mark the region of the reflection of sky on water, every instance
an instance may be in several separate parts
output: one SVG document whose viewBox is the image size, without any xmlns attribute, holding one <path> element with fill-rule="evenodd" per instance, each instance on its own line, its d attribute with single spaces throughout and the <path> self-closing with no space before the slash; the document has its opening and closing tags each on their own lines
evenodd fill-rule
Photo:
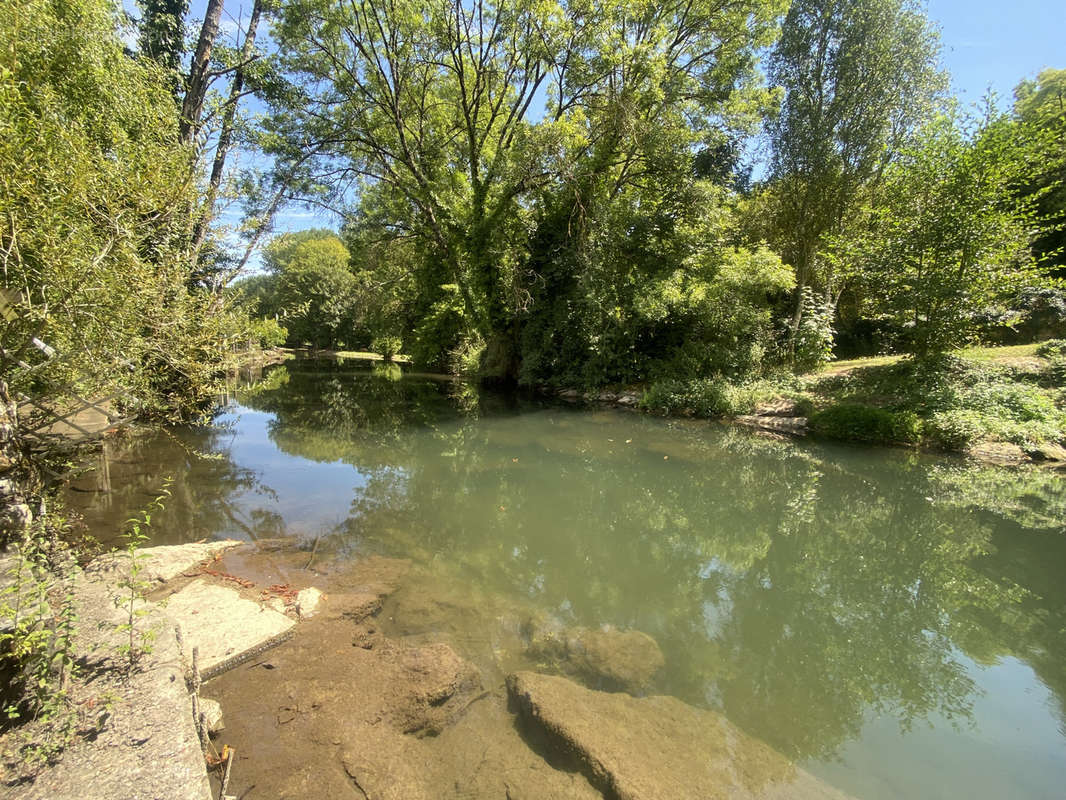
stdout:
<svg viewBox="0 0 1066 800">
<path fill-rule="evenodd" d="M 1066 755 L 1063 748 L 1063 734 L 1050 710 L 1056 701 L 1029 666 L 1015 658 L 1005 658 L 998 664 L 984 668 L 959 653 L 958 657 L 976 681 L 979 691 L 974 697 L 973 718 L 952 721 L 934 714 L 927 722 L 919 721 L 908 731 L 902 731 L 895 717 L 887 714 L 870 718 L 864 726 L 861 737 L 845 744 L 838 753 L 838 760 L 807 765 L 810 770 L 844 790 L 865 798 L 923 798 L 929 800 L 956 800 L 964 798 L 1061 798 L 1066 784 Z M 886 754 L 892 754 L 891 763 L 886 763 Z"/>
<path fill-rule="evenodd" d="M 234 431 L 220 443 L 234 464 L 254 471 L 260 482 L 277 494 L 273 500 L 254 490 L 238 491 L 230 497 L 236 513 L 249 527 L 255 527 L 249 511 L 263 509 L 279 514 L 287 534 L 296 538 L 311 539 L 318 535 L 332 532 L 347 516 L 348 505 L 353 494 L 366 485 L 366 476 L 352 465 L 339 460 L 331 462 L 311 462 L 304 458 L 283 453 L 270 439 L 269 426 L 275 415 L 239 406 L 218 420 L 220 425 L 234 425 Z M 226 534 L 242 538 L 248 537 L 235 526 Z"/>
</svg>

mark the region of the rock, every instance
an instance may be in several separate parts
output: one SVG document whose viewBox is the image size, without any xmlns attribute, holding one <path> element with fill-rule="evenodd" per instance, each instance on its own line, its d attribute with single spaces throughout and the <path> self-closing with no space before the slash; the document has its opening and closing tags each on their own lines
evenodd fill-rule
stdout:
<svg viewBox="0 0 1066 800">
<path fill-rule="evenodd" d="M 208 583 L 198 579 L 168 598 L 166 608 L 182 628 L 186 661 L 191 664 L 192 647 L 199 647 L 199 666 L 202 679 L 206 680 L 283 641 L 290 636 L 295 622 L 286 616 L 241 596 L 237 590 Z"/>
<path fill-rule="evenodd" d="M 296 609 L 298 614 L 301 619 L 306 619 L 314 616 L 324 596 L 321 591 L 313 587 L 308 587 L 298 592 L 296 598 Z"/>
<path fill-rule="evenodd" d="M 754 412 L 754 416 L 773 417 L 795 417 L 800 416 L 798 404 L 793 400 L 786 398 L 776 398 L 773 400 L 756 405 Z"/>
<path fill-rule="evenodd" d="M 239 546 L 241 542 L 234 540 L 217 541 L 169 546 L 146 547 L 138 551 L 142 569 L 139 577 L 144 580 L 162 583 L 170 580 L 192 569 L 202 562 L 213 558 L 229 549 Z M 129 557 L 125 552 L 117 552 L 104 555 L 93 561 L 86 572 L 100 574 L 128 569 Z"/>
<path fill-rule="evenodd" d="M 207 729 L 210 734 L 216 734 L 222 731 L 225 727 L 221 705 L 217 701 L 206 698 L 199 698 L 199 708 L 204 717 Z"/>
<path fill-rule="evenodd" d="M 805 435 L 807 431 L 808 418 L 800 416 L 764 416 L 743 415 L 734 417 L 734 421 L 740 424 L 781 433 L 799 436 Z"/>
<path fill-rule="evenodd" d="M 636 630 L 622 631 L 611 628 L 592 630 L 584 628 L 566 629 L 546 617 L 534 617 L 522 625 L 522 632 L 528 641 L 527 652 L 534 657 L 548 661 L 565 671 L 579 675 L 600 688 L 617 689 L 633 692 L 644 690 L 664 664 L 664 658 L 658 645 L 650 635 Z"/>
<path fill-rule="evenodd" d="M 602 679 L 607 688 L 618 688 L 627 691 L 637 691 L 645 688 L 665 663 L 661 650 L 653 638 L 642 632 L 634 630 L 624 631 L 611 629 L 584 631 L 568 642 L 568 653 L 569 661 L 577 671 L 587 676 Z"/>
<path fill-rule="evenodd" d="M 622 406 L 632 407 L 638 405 L 641 399 L 639 394 L 630 392 L 628 393 L 623 393 L 618 396 L 616 402 Z"/>
<path fill-rule="evenodd" d="M 475 667 L 458 656 L 450 646 L 440 643 L 403 652 L 400 663 L 404 673 L 404 685 L 411 701 L 405 708 L 401 705 L 403 719 L 400 724 L 404 733 L 436 734 L 452 721 L 455 712 L 462 709 L 443 708 L 446 702 L 457 695 L 471 693 L 481 689 L 480 675 Z"/>
<path fill-rule="evenodd" d="M 581 393 L 574 389 L 567 389 L 559 391 L 558 396 L 566 400 L 575 401 L 581 397 Z"/>
<path fill-rule="evenodd" d="M 1066 462 L 1066 447 L 1053 443 L 1044 443 L 1034 446 L 1029 452 L 1029 455 L 1038 460 L 1056 462 Z"/>
<path fill-rule="evenodd" d="M 659 696 L 642 698 L 589 690 L 561 677 L 519 672 L 507 677 L 508 691 L 520 714 L 562 750 L 577 755 L 592 783 L 609 797 L 621 800 L 721 800 L 728 798 L 819 798 L 843 800 L 846 796 L 802 770 L 762 742 L 746 735 L 715 712 L 697 709 L 671 697 Z"/>
<path fill-rule="evenodd" d="M 975 443 L 967 451 L 968 455 L 978 460 L 990 463 L 1006 465 L 1024 463 L 1028 458 L 1022 448 L 1015 444 L 1003 442 L 985 442 Z"/>
<path fill-rule="evenodd" d="M 75 640 L 75 657 L 93 665 L 91 683 L 81 687 L 84 700 L 109 698 L 106 716 L 102 707 L 90 736 L 75 736 L 58 761 L 47 766 L 30 783 L 14 788 L 15 795 L 24 800 L 140 798 L 166 798 L 170 800 L 208 800 L 212 797 L 200 743 L 194 729 L 191 702 L 181 665 L 181 654 L 173 620 L 154 603 L 144 605 L 144 615 L 136 617 L 136 630 L 154 635 L 150 652 L 142 654 L 130 675 L 116 657 L 101 659 L 101 654 L 116 653 L 129 637 L 120 627 L 128 620 L 128 612 L 111 602 L 117 589 L 101 580 L 82 575 L 75 579 L 74 590 L 79 616 Z"/>
<path fill-rule="evenodd" d="M 369 800 L 428 800 L 429 796 L 422 776 L 418 774 L 417 767 L 406 758 L 395 758 L 395 754 L 403 753 L 405 749 L 402 742 L 388 743 L 389 736 L 375 730 L 373 734 L 374 747 L 369 748 L 349 749 L 342 754 L 341 759 L 344 770 L 360 792 Z"/>
</svg>

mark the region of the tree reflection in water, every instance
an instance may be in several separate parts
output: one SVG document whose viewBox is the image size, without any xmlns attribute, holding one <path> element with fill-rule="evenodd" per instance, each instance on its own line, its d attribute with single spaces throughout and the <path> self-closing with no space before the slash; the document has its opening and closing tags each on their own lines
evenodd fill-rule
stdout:
<svg viewBox="0 0 1066 800">
<path fill-rule="evenodd" d="M 1060 721 L 1066 692 L 1066 595 L 1061 573 L 1066 560 L 1066 500 L 1061 477 L 1042 470 L 982 467 L 905 452 L 774 441 L 724 426 L 660 420 L 622 412 L 578 411 L 507 396 L 480 394 L 468 383 L 430 376 L 398 376 L 394 367 L 363 370 L 321 362 L 297 362 L 270 370 L 264 382 L 237 395 L 242 406 L 271 414 L 269 437 L 282 452 L 314 462 L 346 462 L 361 476 L 353 497 L 337 498 L 337 524 L 319 548 L 342 552 L 368 548 L 448 565 L 466 580 L 579 625 L 635 627 L 657 638 L 669 664 L 655 689 L 723 709 L 731 719 L 792 757 L 828 758 L 875 713 L 892 714 L 904 728 L 936 714 L 967 724 L 977 691 L 968 660 L 987 665 L 1010 655 L 1028 662 L 1055 695 Z M 202 535 L 231 528 L 237 516 L 259 535 L 283 535 L 278 516 L 260 511 L 237 514 L 231 498 L 252 491 L 270 495 L 256 471 L 227 461 L 223 432 L 189 433 L 190 446 L 223 455 L 191 480 L 181 479 L 190 457 L 175 456 L 175 499 L 183 519 Z"/>
</svg>

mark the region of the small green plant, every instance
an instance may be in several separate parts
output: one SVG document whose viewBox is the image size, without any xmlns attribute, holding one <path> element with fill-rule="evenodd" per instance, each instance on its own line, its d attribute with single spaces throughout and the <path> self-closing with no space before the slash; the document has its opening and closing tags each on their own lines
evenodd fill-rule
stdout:
<svg viewBox="0 0 1066 800">
<path fill-rule="evenodd" d="M 802 295 L 802 313 L 801 322 L 795 333 L 792 344 L 792 356 L 793 368 L 798 372 L 806 372 L 822 366 L 832 360 L 835 335 L 833 324 L 835 309 L 832 303 L 819 300 L 810 287 L 804 287 Z"/>
<path fill-rule="evenodd" d="M 71 680 L 75 676 L 74 635 L 78 617 L 74 594 L 74 581 L 78 568 L 70 553 L 57 539 L 58 533 L 69 528 L 66 517 L 53 512 L 36 519 L 25 532 L 7 567 L 10 582 L 0 592 L 0 663 L 8 679 L 3 695 L 3 712 L 10 724 L 33 723 L 21 729 L 15 736 L 19 769 L 31 773 L 51 760 L 65 748 L 77 730 L 78 715 L 69 695 Z"/>
<path fill-rule="evenodd" d="M 163 501 L 170 496 L 170 478 L 164 481 L 160 494 L 136 516 L 127 520 L 122 537 L 126 543 L 125 549 L 128 571 L 126 576 L 117 584 L 122 594 L 115 598 L 116 605 L 125 611 L 125 621 L 116 628 L 117 632 L 126 634 L 128 639 L 119 646 L 118 653 L 126 659 L 127 676 L 132 673 L 140 657 L 151 653 L 156 631 L 137 625 L 138 620 L 151 611 L 143 601 L 151 584 L 141 576 L 144 566 L 144 557 L 139 548 L 148 540 L 153 511 L 164 509 Z"/>
<path fill-rule="evenodd" d="M 386 362 L 391 362 L 394 356 L 398 354 L 402 346 L 402 342 L 400 337 L 391 335 L 382 335 L 374 338 L 371 344 L 371 351 L 380 354 Z"/>
</svg>

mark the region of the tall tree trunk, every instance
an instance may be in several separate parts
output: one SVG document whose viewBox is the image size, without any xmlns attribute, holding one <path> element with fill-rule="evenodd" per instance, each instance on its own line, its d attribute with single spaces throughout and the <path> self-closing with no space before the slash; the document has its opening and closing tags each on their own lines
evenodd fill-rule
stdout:
<svg viewBox="0 0 1066 800">
<path fill-rule="evenodd" d="M 261 0 L 254 1 L 246 35 L 243 43 L 239 62 L 235 70 L 223 118 L 202 213 L 198 221 L 194 235 L 193 258 L 197 261 L 209 226 L 214 217 L 217 198 L 228 153 L 231 146 L 237 110 L 244 86 L 244 68 L 252 59 L 256 34 L 262 6 Z"/>
<path fill-rule="evenodd" d="M 208 0 L 208 4 L 190 69 L 182 111 L 179 132 L 182 143 L 189 143 L 195 138 L 198 132 L 208 85 L 210 60 L 214 43 L 217 37 L 224 0 Z"/>
</svg>

